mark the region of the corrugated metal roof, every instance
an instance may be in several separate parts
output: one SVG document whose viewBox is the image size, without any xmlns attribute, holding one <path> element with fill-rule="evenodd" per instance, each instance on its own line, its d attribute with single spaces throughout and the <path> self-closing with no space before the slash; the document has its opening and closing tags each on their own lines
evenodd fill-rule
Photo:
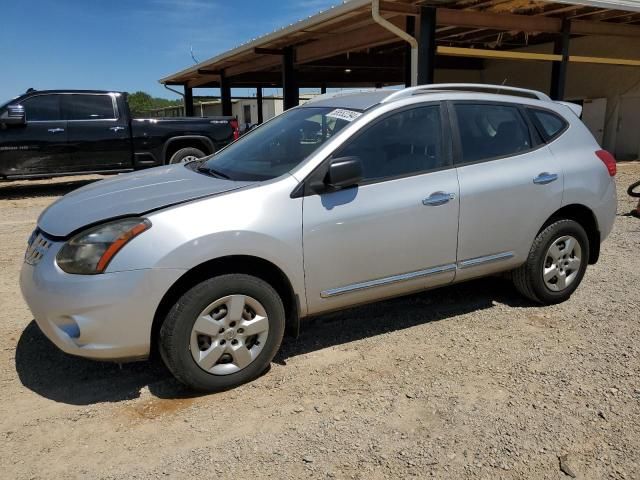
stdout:
<svg viewBox="0 0 640 480">
<path fill-rule="evenodd" d="M 242 44 L 234 48 L 166 77 L 159 81 L 163 83 L 170 80 L 174 77 L 195 72 L 199 69 L 241 53 L 254 50 L 253 48 L 261 46 L 274 39 L 285 36 L 290 33 L 305 29 L 320 23 L 333 17 L 338 17 L 352 11 L 369 4 L 372 0 L 349 0 L 313 15 L 267 34 L 258 37 Z"/>
<path fill-rule="evenodd" d="M 448 19 L 439 23 L 437 41 L 443 45 L 472 48 L 495 48 L 503 43 L 503 35 L 514 40 L 509 48 L 516 48 L 524 40 L 524 46 L 534 42 L 550 41 L 549 34 L 559 31 L 561 18 L 575 19 L 576 34 L 596 35 L 607 29 L 620 28 L 627 35 L 638 37 L 640 0 L 422 0 L 386 0 L 386 16 L 402 28 L 406 10 L 394 9 L 394 5 L 407 9 L 417 4 L 438 6 L 439 12 L 448 14 Z M 251 73 L 276 71 L 281 61 L 277 56 L 255 50 L 259 48 L 276 51 L 286 46 L 295 46 L 299 64 L 303 66 L 327 57 L 378 47 L 394 41 L 392 34 L 374 24 L 370 12 L 371 0 L 350 0 L 322 12 L 247 42 L 161 79 L 161 83 L 189 84 L 193 87 L 216 83 L 222 71 L 234 78 Z M 518 38 L 525 30 L 520 27 L 520 16 L 523 24 L 532 19 L 535 26 L 530 26 L 523 38 Z M 512 21 L 502 24 L 495 20 L 499 16 L 510 16 Z M 458 11 L 477 15 L 473 18 L 456 16 Z M 265 85 L 271 81 L 263 79 Z"/>
<path fill-rule="evenodd" d="M 617 9 L 633 11 L 640 11 L 640 0 L 560 0 L 560 3 L 573 4 L 575 5 L 590 6 L 601 8 Z"/>
</svg>

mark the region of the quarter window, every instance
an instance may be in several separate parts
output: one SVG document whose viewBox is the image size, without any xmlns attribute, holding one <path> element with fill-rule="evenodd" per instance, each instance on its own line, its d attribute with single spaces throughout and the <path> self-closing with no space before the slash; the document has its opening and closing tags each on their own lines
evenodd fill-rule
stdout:
<svg viewBox="0 0 640 480">
<path fill-rule="evenodd" d="M 112 97 L 108 95 L 97 95 L 74 94 L 65 96 L 64 109 L 68 120 L 92 120 L 111 119 L 116 118 L 113 105 Z"/>
<path fill-rule="evenodd" d="M 533 109 L 529 109 L 529 112 L 532 117 L 533 122 L 536 126 L 545 140 L 548 141 L 554 138 L 563 131 L 566 125 L 566 121 L 557 115 L 548 111 Z"/>
<path fill-rule="evenodd" d="M 469 163 L 523 153 L 531 149 L 531 140 L 529 130 L 517 107 L 504 105 L 478 104 L 454 104 L 458 125 L 462 154 L 462 163 Z"/>
<path fill-rule="evenodd" d="M 27 121 L 54 121 L 61 120 L 60 103 L 60 95 L 38 95 L 21 101 L 21 105 L 25 108 L 26 117 Z"/>
<path fill-rule="evenodd" d="M 402 111 L 385 117 L 367 129 L 333 155 L 334 158 L 345 156 L 358 156 L 362 163 L 364 181 L 377 180 L 426 172 L 447 166 L 448 162 L 442 151 L 442 130 L 439 105 L 431 105 Z"/>
</svg>

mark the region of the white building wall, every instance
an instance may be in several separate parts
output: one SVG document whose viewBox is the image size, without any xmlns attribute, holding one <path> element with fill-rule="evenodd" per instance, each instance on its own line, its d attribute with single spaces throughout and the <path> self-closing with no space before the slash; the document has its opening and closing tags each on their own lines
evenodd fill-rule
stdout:
<svg viewBox="0 0 640 480">
<path fill-rule="evenodd" d="M 623 126 L 619 121 L 620 105 L 628 98 L 640 97 L 640 67 L 621 66 L 575 63 L 569 63 L 565 95 L 568 100 L 584 99 L 607 98 L 603 147 L 615 153 L 619 133 L 626 134 L 624 129 L 635 128 L 640 124 L 640 110 L 635 119 L 627 120 Z M 551 73 L 551 62 L 508 60 L 487 60 L 480 80 L 485 83 L 504 84 L 536 89 L 549 94 Z M 640 59 L 640 39 L 613 37 L 583 37 L 571 40 L 570 55 L 617 58 Z M 552 53 L 553 49 L 552 43 L 523 49 L 523 51 L 543 53 Z M 617 152 L 620 157 L 638 157 L 640 148 L 640 135 L 637 151 Z"/>
</svg>

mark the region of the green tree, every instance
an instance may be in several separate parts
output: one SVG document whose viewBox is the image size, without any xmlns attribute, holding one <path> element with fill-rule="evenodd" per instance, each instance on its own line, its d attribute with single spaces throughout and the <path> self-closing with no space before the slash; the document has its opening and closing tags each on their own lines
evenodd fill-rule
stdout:
<svg viewBox="0 0 640 480">
<path fill-rule="evenodd" d="M 182 100 L 171 100 L 162 98 L 154 97 L 143 91 L 137 91 L 128 95 L 128 101 L 130 110 L 132 115 L 141 115 L 155 109 L 169 106 L 182 105 Z"/>
</svg>

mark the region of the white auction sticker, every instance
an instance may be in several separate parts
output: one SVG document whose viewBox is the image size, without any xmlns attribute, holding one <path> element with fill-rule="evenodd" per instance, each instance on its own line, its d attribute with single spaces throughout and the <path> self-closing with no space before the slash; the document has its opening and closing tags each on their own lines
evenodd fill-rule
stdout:
<svg viewBox="0 0 640 480">
<path fill-rule="evenodd" d="M 331 117 L 344 120 L 350 122 L 358 118 L 363 113 L 359 112 L 345 109 L 338 108 L 325 115 L 328 117 Z"/>
</svg>

